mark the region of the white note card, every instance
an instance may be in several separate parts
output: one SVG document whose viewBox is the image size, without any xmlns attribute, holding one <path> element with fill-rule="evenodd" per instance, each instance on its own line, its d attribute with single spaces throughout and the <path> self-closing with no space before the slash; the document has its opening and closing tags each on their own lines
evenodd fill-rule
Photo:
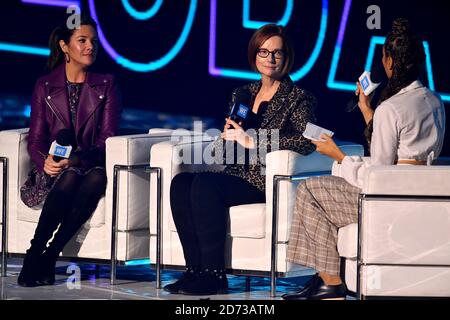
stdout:
<svg viewBox="0 0 450 320">
<path fill-rule="evenodd" d="M 303 136 L 308 139 L 312 140 L 325 141 L 325 140 L 320 138 L 321 134 L 326 134 L 330 136 L 334 136 L 334 132 L 328 130 L 316 125 L 309 122 L 308 121 L 305 131 L 303 132 Z"/>
</svg>

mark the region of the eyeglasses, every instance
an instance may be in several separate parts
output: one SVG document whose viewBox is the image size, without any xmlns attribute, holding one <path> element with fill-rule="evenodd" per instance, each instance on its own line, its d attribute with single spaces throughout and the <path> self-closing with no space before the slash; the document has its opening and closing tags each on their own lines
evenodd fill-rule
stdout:
<svg viewBox="0 0 450 320">
<path fill-rule="evenodd" d="M 279 50 L 279 49 L 272 51 L 268 51 L 270 50 L 259 48 L 257 54 L 262 58 L 267 58 L 269 55 L 270 53 L 276 59 L 280 59 L 284 57 L 284 53 L 285 54 L 283 50 Z"/>
</svg>

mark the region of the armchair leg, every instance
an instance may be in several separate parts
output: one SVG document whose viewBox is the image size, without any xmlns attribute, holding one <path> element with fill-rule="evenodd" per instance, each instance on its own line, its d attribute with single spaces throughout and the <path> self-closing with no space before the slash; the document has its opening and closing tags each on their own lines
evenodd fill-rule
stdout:
<svg viewBox="0 0 450 320">
<path fill-rule="evenodd" d="M 251 278 L 250 276 L 246 276 L 245 286 L 245 290 L 246 292 L 250 292 L 251 290 Z"/>
<path fill-rule="evenodd" d="M 112 218 L 111 241 L 111 248 L 110 271 L 110 285 L 114 285 L 116 281 L 116 269 L 117 247 L 117 225 L 118 227 L 117 218 L 117 204 L 118 182 L 118 175 L 120 168 L 120 166 L 115 165 L 113 170 L 113 189 L 112 212 Z"/>
<path fill-rule="evenodd" d="M 7 226 L 8 222 L 7 209 L 7 188 L 8 162 L 6 157 L 0 157 L 0 161 L 2 162 L 3 166 L 3 175 L 2 206 L 2 238 L 1 270 L 1 277 L 7 277 Z"/>
<path fill-rule="evenodd" d="M 159 217 L 161 209 L 160 190 L 161 189 L 160 182 L 160 168 L 153 168 L 146 164 L 138 164 L 136 165 L 114 165 L 113 172 L 113 188 L 112 211 L 111 238 L 110 280 L 110 284 L 113 285 L 116 283 L 117 252 L 117 241 L 118 223 L 117 212 L 118 210 L 117 205 L 118 185 L 119 171 L 124 170 L 130 171 L 137 170 L 144 170 L 148 173 L 157 172 L 158 176 L 157 181 L 158 196 L 157 200 L 158 214 Z M 160 284 L 161 281 L 157 270 L 157 282 Z"/>
<path fill-rule="evenodd" d="M 344 257 L 340 257 L 340 273 L 339 275 L 341 279 L 344 283 L 345 285 L 345 275 L 346 277 L 345 269 L 346 259 Z"/>
<path fill-rule="evenodd" d="M 276 297 L 276 281 L 277 259 L 277 249 L 278 235 L 277 231 L 278 215 L 278 196 L 279 182 L 285 179 L 289 181 L 290 177 L 286 177 L 275 175 L 273 178 L 273 192 L 272 215 L 272 221 L 271 244 L 271 268 L 270 272 L 271 276 L 270 275 L 271 281 L 270 280 L 271 293 L 271 297 Z"/>
<path fill-rule="evenodd" d="M 161 289 L 161 273 L 162 251 L 162 214 L 161 183 L 161 167 L 153 167 L 149 168 L 149 172 L 157 172 L 157 241 L 156 246 L 157 244 L 156 253 L 156 289 Z"/>
</svg>

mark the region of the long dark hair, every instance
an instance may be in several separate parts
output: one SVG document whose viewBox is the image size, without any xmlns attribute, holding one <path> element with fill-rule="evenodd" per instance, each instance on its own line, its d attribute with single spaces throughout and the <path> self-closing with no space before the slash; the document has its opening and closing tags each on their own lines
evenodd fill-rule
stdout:
<svg viewBox="0 0 450 320">
<path fill-rule="evenodd" d="M 70 41 L 70 39 L 76 29 L 69 29 L 66 23 L 65 23 L 56 27 L 52 32 L 50 36 L 49 42 L 50 54 L 47 61 L 47 68 L 49 72 L 54 69 L 59 65 L 64 62 L 65 56 L 59 44 L 59 40 L 63 40 L 67 45 Z M 88 25 L 92 26 L 97 31 L 97 24 L 90 16 L 84 15 L 80 15 L 80 25 Z"/>
<path fill-rule="evenodd" d="M 413 33 L 409 21 L 400 17 L 393 22 L 392 29 L 388 34 L 384 45 L 385 55 L 392 58 L 393 62 L 393 73 L 380 97 L 379 103 L 389 98 L 397 93 L 402 89 L 418 79 L 422 73 L 425 60 L 425 54 L 422 40 L 417 35 Z"/>
</svg>

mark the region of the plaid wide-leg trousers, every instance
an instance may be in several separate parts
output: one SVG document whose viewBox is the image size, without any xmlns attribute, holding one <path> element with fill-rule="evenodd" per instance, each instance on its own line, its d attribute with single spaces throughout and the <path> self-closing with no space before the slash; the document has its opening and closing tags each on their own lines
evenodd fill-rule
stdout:
<svg viewBox="0 0 450 320">
<path fill-rule="evenodd" d="M 289 240 L 287 257 L 287 261 L 316 269 L 319 272 L 323 272 L 332 275 L 339 275 L 340 267 L 340 261 L 337 249 L 337 237 L 339 228 L 358 221 L 358 196 L 360 189 L 350 184 L 344 178 L 332 176 L 321 176 L 304 180 L 298 186 L 296 193 L 296 200 Z"/>
</svg>

